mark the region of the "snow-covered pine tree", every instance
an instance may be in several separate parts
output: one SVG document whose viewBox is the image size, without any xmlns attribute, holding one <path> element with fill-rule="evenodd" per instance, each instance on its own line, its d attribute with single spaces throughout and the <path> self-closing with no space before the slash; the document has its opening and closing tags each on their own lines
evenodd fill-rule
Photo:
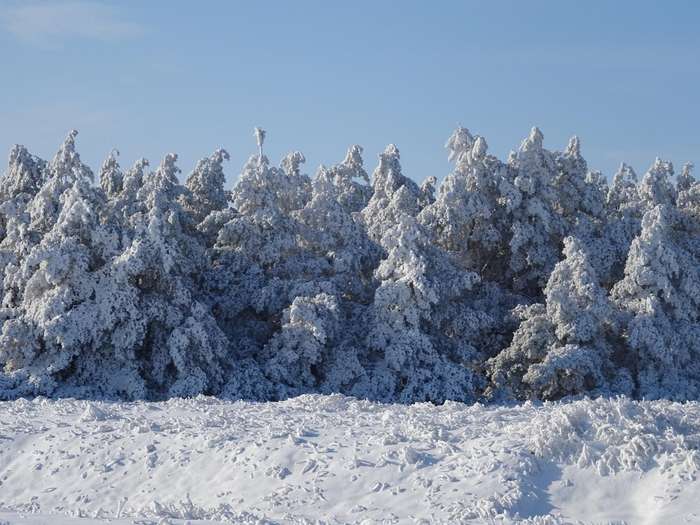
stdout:
<svg viewBox="0 0 700 525">
<path fill-rule="evenodd" d="M 506 271 L 514 289 L 522 292 L 533 298 L 539 298 L 549 275 L 559 259 L 561 245 L 566 229 L 566 223 L 556 210 L 557 196 L 553 182 L 557 173 L 555 156 L 543 147 L 543 135 L 539 129 L 533 128 L 516 153 L 512 153 L 508 161 L 508 169 L 499 181 L 500 200 L 506 209 L 511 232 L 508 242 L 510 258 Z"/>
<path fill-rule="evenodd" d="M 49 231 L 58 217 L 60 210 L 60 197 L 75 181 L 86 181 L 90 183 L 94 182 L 94 175 L 90 168 L 82 162 L 75 148 L 75 139 L 79 133 L 73 129 L 68 135 L 51 162 L 46 167 L 45 181 L 34 198 L 29 205 L 28 210 L 31 217 L 31 228 L 40 233 L 45 233 Z"/>
<path fill-rule="evenodd" d="M 676 183 L 676 194 L 679 195 L 683 192 L 689 191 L 697 181 L 693 175 L 694 165 L 691 163 L 685 163 L 682 169 L 681 174 L 678 175 Z"/>
<path fill-rule="evenodd" d="M 672 181 L 674 173 L 674 169 L 672 163 L 662 160 L 657 157 L 652 165 L 643 176 L 638 188 L 639 195 L 647 211 L 659 205 L 674 206 L 676 198 L 676 190 Z"/>
<path fill-rule="evenodd" d="M 588 170 L 587 164 L 580 151 L 580 140 L 575 136 L 570 139 L 566 151 L 555 153 L 557 173 L 552 183 L 557 196 L 553 206 L 565 224 L 565 233 L 580 240 L 580 246 L 586 247 L 588 259 L 602 283 L 611 285 L 609 276 L 610 268 L 614 265 L 616 252 L 611 246 L 605 230 L 606 222 L 605 202 L 608 191 L 607 183 L 601 173 Z"/>
<path fill-rule="evenodd" d="M 600 262 L 598 269 L 600 279 L 605 288 L 609 289 L 622 278 L 626 259 L 632 241 L 639 233 L 641 226 L 641 221 L 645 207 L 638 190 L 638 182 L 636 173 L 631 166 L 622 163 L 613 178 L 612 182 L 607 191 L 601 241 L 595 248 Z"/>
<path fill-rule="evenodd" d="M 449 151 L 449 158 L 456 162 L 454 171 L 445 178 L 435 199 L 421 211 L 419 219 L 432 235 L 436 244 L 453 254 L 456 261 L 466 269 L 494 278 L 502 278 L 504 272 L 503 257 L 498 257 L 506 250 L 505 241 L 507 226 L 504 221 L 504 210 L 498 201 L 498 184 L 506 168 L 494 157 L 487 154 L 486 140 L 481 136 L 473 137 L 466 128 L 457 128 L 446 144 Z"/>
<path fill-rule="evenodd" d="M 510 345 L 489 362 L 493 384 L 491 395 L 509 394 L 521 399 L 554 399 L 582 393 L 632 393 L 633 385 L 630 374 L 616 358 L 616 351 L 620 344 L 615 310 L 608 299 L 606 290 L 600 286 L 594 269 L 588 260 L 586 252 L 576 238 L 567 237 L 564 244 L 564 259 L 556 265 L 544 290 L 545 302 L 516 307 L 516 315 L 522 320 Z"/>
<path fill-rule="evenodd" d="M 99 175 L 99 179 L 100 185 L 105 194 L 108 199 L 113 199 L 121 193 L 124 181 L 124 176 L 116 157 L 119 155 L 119 150 L 113 149 L 103 163 Z"/>
<path fill-rule="evenodd" d="M 45 177 L 46 162 L 31 155 L 24 146 L 15 145 L 10 153 L 7 173 L 0 179 L 0 283 L 1 283 L 8 265 L 18 266 L 19 262 L 38 241 L 40 237 L 31 230 L 29 226 L 31 218 L 27 210 L 29 204 L 34 198 L 43 184 Z M 3 299 L 2 307 L 8 306 Z"/>
<path fill-rule="evenodd" d="M 281 329 L 274 334 L 264 351 L 266 376 L 275 384 L 276 398 L 284 398 L 317 390 L 321 381 L 320 370 L 329 357 L 328 353 L 340 327 L 338 302 L 334 294 L 320 293 L 313 296 L 297 296 L 283 312 Z"/>
<path fill-rule="evenodd" d="M 8 184 L 0 208 L 7 219 L 7 234 L 2 244 L 3 252 L 3 307 L 10 308 L 19 306 L 28 276 L 19 271 L 23 261 L 40 242 L 47 232 L 51 230 L 61 211 L 63 193 L 78 182 L 83 192 L 89 195 L 94 202 L 100 199 L 99 193 L 91 187 L 92 173 L 89 168 L 82 163 L 78 154 L 75 150 L 75 139 L 77 132 L 72 130 L 50 163 L 46 163 L 29 155 L 23 147 L 15 148 L 11 158 L 10 169 L 5 179 Z"/>
<path fill-rule="evenodd" d="M 402 174 L 399 149 L 393 144 L 389 144 L 379 158 L 379 164 L 374 171 L 372 179 L 372 195 L 369 201 L 361 213 L 369 238 L 375 242 L 379 243 L 384 233 L 389 226 L 397 223 L 400 216 L 404 214 L 415 217 L 420 211 L 420 203 L 423 196 L 420 189 L 416 183 Z"/>
<path fill-rule="evenodd" d="M 459 312 L 464 315 L 461 320 L 452 324 L 448 333 L 440 334 L 430 326 L 434 315 L 447 324 L 454 319 L 454 312 L 446 313 L 449 304 L 459 304 L 479 280 L 476 274 L 457 267 L 443 249 L 433 246 L 425 228 L 415 218 L 421 210 L 421 201 L 426 203 L 425 194 L 414 183 L 402 175 L 397 148 L 391 144 L 380 157 L 380 163 L 374 174 L 374 193 L 362 215 L 370 236 L 381 234 L 377 241 L 386 255 L 374 272 L 378 283 L 371 307 L 367 310 L 365 325 L 369 328 L 360 352 L 361 372 L 350 392 L 356 395 L 384 400 L 400 400 L 406 402 L 424 400 L 439 402 L 448 399 L 474 399 L 482 386 L 473 368 L 479 352 L 472 344 L 483 328 L 477 315 L 469 317 L 469 307 Z"/>
<path fill-rule="evenodd" d="M 109 277 L 108 262 L 119 247 L 115 237 L 101 222 L 97 211 L 101 203 L 100 196 L 79 166 L 79 158 L 73 147 L 73 133 L 50 166 L 51 176 L 36 196 L 43 201 L 33 209 L 41 214 L 47 211 L 59 210 L 55 220 L 50 214 L 52 226 L 21 260 L 17 266 L 5 270 L 5 305 L 11 307 L 11 314 L 4 321 L 0 338 L 0 360 L 4 365 L 3 396 L 61 392 L 86 395 L 120 395 L 143 398 L 145 392 L 135 378 L 133 359 L 111 343 L 121 335 L 137 333 L 139 327 L 131 325 L 120 333 L 118 326 L 135 313 L 131 308 L 128 291 L 115 287 Z M 58 196 L 58 202 L 45 202 L 61 188 L 65 188 Z M 121 378 L 126 380 L 116 387 Z M 67 165 L 71 170 L 61 171 Z"/>
<path fill-rule="evenodd" d="M 358 317 L 371 295 L 373 262 L 378 258 L 378 253 L 367 237 L 357 214 L 352 211 L 364 203 L 370 188 L 353 179 L 366 179 L 366 173 L 362 170 L 361 147 L 352 145 L 343 162 L 330 168 L 321 167 L 312 182 L 311 200 L 301 209 L 292 212 L 298 231 L 299 248 L 304 252 L 304 271 L 293 288 L 295 296 L 290 306 L 284 310 L 282 328 L 273 337 L 264 350 L 266 374 L 277 384 L 277 397 L 283 397 L 310 390 L 342 391 L 354 377 L 353 371 L 359 368 L 356 347 L 347 344 L 354 337 L 348 329 L 353 326 L 352 320 Z"/>
<path fill-rule="evenodd" d="M 683 168 L 681 173 L 678 178 L 676 187 L 677 191 L 677 207 L 680 212 L 680 219 L 687 224 L 686 229 L 693 230 L 700 219 L 700 184 L 692 174 L 694 167 L 692 163 L 686 163 Z"/>
<path fill-rule="evenodd" d="M 688 230 L 678 211 L 669 204 L 659 204 L 644 214 L 640 235 L 632 242 L 625 268 L 625 276 L 612 290 L 613 300 L 626 318 L 626 326 L 623 333 L 629 349 L 629 359 L 633 364 L 636 374 L 637 396 L 648 398 L 696 399 L 700 393 L 700 255 L 696 239 L 698 233 L 697 222 L 694 230 Z"/>
<path fill-rule="evenodd" d="M 441 402 L 447 399 L 474 400 L 479 385 L 471 367 L 476 356 L 467 341 L 454 355 L 435 346 L 426 330 L 430 325 L 432 309 L 445 297 L 441 294 L 446 288 L 459 293 L 469 291 L 478 280 L 476 274 L 452 268 L 439 258 L 439 253 L 430 246 L 427 235 L 415 218 L 408 214 L 398 216 L 398 223 L 384 232 L 381 242 L 388 255 L 374 272 L 381 285 L 376 289 L 373 305 L 368 312 L 368 333 L 366 339 L 366 349 L 361 359 L 365 372 L 350 391 L 356 395 L 382 400 L 398 400 L 402 402 L 427 401 Z"/>
<path fill-rule="evenodd" d="M 229 345 L 212 314 L 207 303 L 200 300 L 199 284 L 205 271 L 204 247 L 191 233 L 191 219 L 178 200 L 186 191 L 178 182 L 177 154 L 167 154 L 158 168 L 146 176 L 136 196 L 137 201 L 144 211 L 135 225 L 135 232 L 131 243 L 114 262 L 114 277 L 122 285 L 136 290 L 139 311 L 143 317 L 146 332 L 135 348 L 145 382 L 155 395 L 194 395 L 204 392 L 218 392 L 225 381 L 228 363 Z"/>
<path fill-rule="evenodd" d="M 304 158 L 300 152 L 292 152 L 283 159 L 280 167 L 271 166 L 263 151 L 265 132 L 256 127 L 259 153 L 249 158 L 232 193 L 234 212 L 232 218 L 221 227 L 212 254 L 212 273 L 208 280 L 217 318 L 229 340 L 234 341 L 234 352 L 243 365 L 251 370 L 248 375 L 256 377 L 270 353 L 263 350 L 275 333 L 282 328 L 284 312 L 299 295 L 311 297 L 325 291 L 306 278 L 306 271 L 313 275 L 317 271 L 307 266 L 310 260 L 306 249 L 299 242 L 300 228 L 295 214 L 307 204 L 311 197 L 311 183 L 309 177 L 299 171 Z M 282 395 L 266 382 L 238 377 L 226 390 L 228 395 L 245 397 L 256 396 L 274 397 Z"/>
<path fill-rule="evenodd" d="M 192 217 L 195 224 L 199 224 L 213 212 L 218 212 L 227 208 L 231 197 L 230 193 L 224 189 L 225 181 L 225 175 L 223 169 L 223 162 L 230 159 L 230 155 L 225 149 L 219 148 L 209 157 L 200 160 L 191 174 L 187 178 L 185 186 L 188 191 L 183 195 L 182 202 L 184 208 Z"/>
<path fill-rule="evenodd" d="M 125 239 L 129 243 L 137 225 L 143 221 L 143 216 L 146 211 L 144 204 L 138 200 L 138 193 L 144 183 L 145 173 L 146 169 L 149 165 L 149 161 L 144 158 L 139 158 L 133 165 L 123 176 L 123 180 L 119 194 L 109 200 L 109 207 L 114 218 L 117 221 L 122 225 L 122 235 Z"/>
</svg>

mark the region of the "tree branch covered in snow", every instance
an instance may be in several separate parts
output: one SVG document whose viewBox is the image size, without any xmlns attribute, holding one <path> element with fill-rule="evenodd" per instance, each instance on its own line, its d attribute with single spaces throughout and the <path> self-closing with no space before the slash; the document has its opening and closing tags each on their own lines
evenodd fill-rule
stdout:
<svg viewBox="0 0 700 525">
<path fill-rule="evenodd" d="M 156 399 L 204 394 L 271 401 L 305 393 L 342 393 L 384 401 L 472 401 L 492 399 L 555 399 L 572 395 L 624 394 L 644 398 L 700 399 L 700 186 L 687 163 L 676 178 L 672 164 L 657 158 L 641 178 L 624 163 L 610 182 L 587 166 L 577 136 L 561 151 L 546 150 L 542 133 L 536 127 L 505 162 L 489 153 L 486 138 L 459 127 L 445 144 L 454 169 L 440 182 L 431 174 L 419 184 L 404 173 L 397 146 L 387 146 L 370 178 L 365 170 L 362 147 L 352 144 L 343 160 L 310 176 L 304 173 L 305 155 L 292 150 L 276 166 L 264 153 L 265 131 L 256 127 L 250 157 L 232 189 L 226 188 L 227 150 L 219 149 L 201 159 L 181 183 L 177 154 L 168 153 L 153 170 L 145 158 L 123 170 L 117 149 L 110 152 L 96 176 L 76 152 L 77 131 L 71 131 L 52 160 L 44 162 L 19 145 L 11 149 L 8 168 L 0 182 L 0 399 L 37 395 Z"/>
</svg>

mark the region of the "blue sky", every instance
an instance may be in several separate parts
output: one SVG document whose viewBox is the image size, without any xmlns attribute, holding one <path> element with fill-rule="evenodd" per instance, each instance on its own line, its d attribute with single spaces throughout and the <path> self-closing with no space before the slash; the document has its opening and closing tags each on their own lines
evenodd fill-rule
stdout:
<svg viewBox="0 0 700 525">
<path fill-rule="evenodd" d="M 79 128 L 78 147 L 84 159 L 96 169 L 111 147 L 118 147 L 124 167 L 143 155 L 155 163 L 169 150 L 180 154 L 180 165 L 186 175 L 196 160 L 222 145 L 232 154 L 226 173 L 234 180 L 247 156 L 256 151 L 251 129 L 258 124 L 268 131 L 266 151 L 274 161 L 289 150 L 301 150 L 307 158 L 306 172 L 340 160 L 349 144 L 362 144 L 369 172 L 383 146 L 393 142 L 400 147 L 405 174 L 419 180 L 431 175 L 443 177 L 450 169 L 443 146 L 452 129 L 459 124 L 486 137 L 492 152 L 504 158 L 536 124 L 543 130 L 547 148 L 562 149 L 570 135 L 579 134 L 589 166 L 610 176 L 623 159 L 642 172 L 657 155 L 672 161 L 678 170 L 684 161 L 700 161 L 700 2 L 555 1 L 501 2 L 352 1 L 170 2 L 58 0 L 44 2 L 3 0 L 0 4 L 0 147 L 5 156 L 13 142 L 23 143 L 39 156 L 50 157 L 69 129 Z"/>
</svg>

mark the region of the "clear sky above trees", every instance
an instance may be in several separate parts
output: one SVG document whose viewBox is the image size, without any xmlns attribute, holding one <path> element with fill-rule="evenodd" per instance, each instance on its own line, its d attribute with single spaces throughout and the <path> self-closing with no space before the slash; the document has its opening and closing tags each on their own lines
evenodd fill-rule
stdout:
<svg viewBox="0 0 700 525">
<path fill-rule="evenodd" d="M 700 4 L 691 1 L 657 2 L 389 2 L 183 2 L 7 1 L 0 4 L 0 150 L 5 156 L 15 141 L 48 159 L 70 128 L 81 129 L 81 150 L 86 161 L 96 167 L 113 146 L 120 148 L 125 166 L 142 155 L 157 163 L 164 151 L 178 151 L 182 168 L 188 172 L 202 153 L 223 145 L 231 152 L 230 177 L 234 177 L 255 146 L 250 131 L 257 124 L 272 132 L 266 151 L 274 162 L 292 149 L 304 151 L 310 173 L 319 163 L 332 164 L 342 157 L 348 144 L 362 143 L 370 167 L 388 142 L 400 146 L 405 175 L 420 181 L 431 175 L 443 178 L 450 170 L 442 144 L 458 123 L 489 137 L 490 150 L 503 158 L 535 124 L 545 132 L 547 147 L 561 149 L 575 132 L 583 138 L 582 148 L 591 168 L 603 170 L 609 180 L 623 159 L 643 173 L 656 154 L 681 166 L 684 161 L 700 161 L 700 104 L 696 103 L 700 73 Z"/>
</svg>

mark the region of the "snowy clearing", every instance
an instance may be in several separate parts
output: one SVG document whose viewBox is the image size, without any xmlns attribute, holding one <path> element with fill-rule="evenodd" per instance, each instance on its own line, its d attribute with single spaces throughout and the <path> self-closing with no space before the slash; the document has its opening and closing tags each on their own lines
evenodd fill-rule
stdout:
<svg viewBox="0 0 700 525">
<path fill-rule="evenodd" d="M 620 523 L 700 523 L 699 485 L 695 476 L 700 464 L 700 403 L 638 402 L 622 398 L 511 406 L 468 405 L 450 402 L 443 405 L 383 405 L 341 396 L 308 395 L 277 403 L 233 402 L 204 397 L 154 402 L 113 403 L 39 398 L 0 403 L 0 523 L 186 523 L 340 523 Z"/>
</svg>

